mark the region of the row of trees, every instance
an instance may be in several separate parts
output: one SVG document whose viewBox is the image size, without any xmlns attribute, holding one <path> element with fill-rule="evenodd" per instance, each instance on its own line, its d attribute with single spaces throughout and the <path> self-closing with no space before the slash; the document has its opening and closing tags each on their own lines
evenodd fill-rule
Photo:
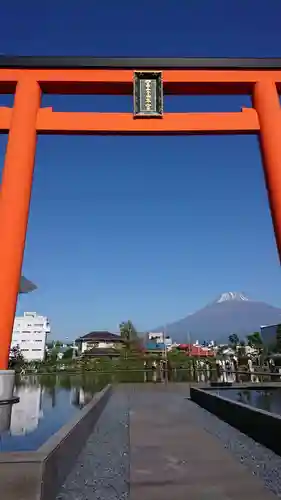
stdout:
<svg viewBox="0 0 281 500">
<path fill-rule="evenodd" d="M 124 343 L 124 355 L 126 359 L 128 358 L 127 353 L 134 354 L 140 354 L 144 351 L 143 340 L 138 334 L 137 330 L 131 320 L 122 322 L 119 326 L 120 335 Z M 240 340 L 237 334 L 233 334 L 229 336 L 229 343 L 232 348 L 238 352 L 240 356 L 245 354 L 245 348 L 246 344 L 255 349 L 261 354 L 268 350 L 264 346 L 263 341 L 259 332 L 255 332 L 247 336 L 247 342 Z M 60 347 L 59 343 L 53 343 L 43 364 L 56 365 L 58 361 L 58 352 L 60 351 Z M 11 352 L 10 367 L 13 368 L 21 366 L 25 364 L 24 358 L 19 348 L 13 348 Z M 276 340 L 269 352 L 281 353 L 281 324 L 277 326 L 276 336 Z M 73 350 L 71 347 L 64 352 L 62 362 L 72 361 L 75 365 L 77 360 L 73 359 Z M 178 357 L 178 352 L 173 354 Z"/>
<path fill-rule="evenodd" d="M 247 345 L 258 350 L 259 351 L 263 351 L 265 347 L 261 336 L 260 332 L 254 332 L 246 336 L 247 342 L 243 340 L 240 340 L 237 334 L 231 334 L 229 337 L 229 344 L 236 350 L 238 346 L 241 348 L 245 347 L 247 343 Z M 120 333 L 121 337 L 129 349 L 133 347 L 137 347 L 141 350 L 141 340 L 138 335 L 137 331 L 132 322 L 130 321 L 123 322 L 119 325 Z M 275 341 L 269 350 L 275 353 L 281 353 L 281 324 L 278 324 L 276 332 L 276 337 Z"/>
<path fill-rule="evenodd" d="M 265 348 L 262 338 L 259 332 L 254 332 L 246 337 L 247 339 L 247 344 L 251 347 L 256 349 L 262 352 Z M 278 324 L 276 331 L 276 335 L 275 342 L 269 347 L 269 351 L 275 353 L 281 353 L 281 324 Z M 243 347 L 245 346 L 245 342 L 240 340 L 237 334 L 233 334 L 229 336 L 229 344 L 236 350 L 238 346 Z"/>
<path fill-rule="evenodd" d="M 261 336 L 259 332 L 254 332 L 254 333 L 247 336 L 247 341 L 247 345 L 254 348 L 259 349 L 263 347 L 263 342 Z M 243 347 L 246 345 L 245 341 L 240 340 L 237 334 L 231 334 L 229 337 L 229 343 L 232 348 L 236 349 L 238 346 Z"/>
<path fill-rule="evenodd" d="M 122 322 L 119 326 L 121 338 L 124 340 L 125 347 L 125 351 L 142 351 L 142 343 L 139 337 L 136 329 L 132 322 L 129 320 L 125 322 Z M 58 355 L 63 344 L 59 341 L 56 341 L 48 344 L 48 350 L 44 362 L 32 363 L 35 365 L 49 366 L 56 366 L 58 362 Z M 18 371 L 21 371 L 26 365 L 24 357 L 19 347 L 16 346 L 11 349 L 11 353 L 9 363 L 9 367 Z M 61 361 L 62 363 L 70 361 L 73 359 L 73 348 L 70 347 L 64 351 Z"/>
</svg>

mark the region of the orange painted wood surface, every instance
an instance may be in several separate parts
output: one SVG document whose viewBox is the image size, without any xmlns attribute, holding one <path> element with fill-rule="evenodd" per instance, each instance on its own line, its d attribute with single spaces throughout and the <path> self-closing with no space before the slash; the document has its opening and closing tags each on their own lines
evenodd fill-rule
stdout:
<svg viewBox="0 0 281 500">
<path fill-rule="evenodd" d="M 55 112 L 50 108 L 41 108 L 38 112 L 36 125 L 38 134 L 42 133 L 55 134 L 105 134 L 121 134 L 126 135 L 149 134 L 153 135 L 174 134 L 182 135 L 189 134 L 211 133 L 215 134 L 234 133 L 256 133 L 259 129 L 259 124 L 257 115 L 255 110 L 250 108 L 244 108 L 241 112 L 219 113 L 167 113 L 161 118 L 152 118 L 148 119 L 140 118 L 134 118 L 132 114 L 128 113 L 105 113 L 83 112 Z M 12 115 L 12 109 L 2 107 L 0 110 L 0 132 L 4 133 L 8 131 L 10 126 Z"/>
<path fill-rule="evenodd" d="M 130 113 L 55 112 L 50 108 L 40 108 L 40 100 L 41 92 L 63 94 L 98 94 L 133 95 L 133 70 L 112 69 L 108 70 L 86 69 L 0 69 L 0 93 L 15 93 L 14 108 L 0 107 L 0 132 L 4 133 L 9 132 L 8 144 L 3 172 L 0 196 L 0 363 L 0 370 L 7 367 L 23 257 L 30 202 L 37 134 L 120 134 L 124 135 L 167 134 L 173 135 L 194 134 L 258 133 L 260 138 L 266 183 L 279 256 L 281 257 L 281 116 L 278 92 L 281 86 L 281 71 L 271 70 L 163 70 L 164 94 L 254 94 L 254 108 L 245 108 L 235 113 L 164 113 L 162 118 L 136 118 Z"/>
</svg>

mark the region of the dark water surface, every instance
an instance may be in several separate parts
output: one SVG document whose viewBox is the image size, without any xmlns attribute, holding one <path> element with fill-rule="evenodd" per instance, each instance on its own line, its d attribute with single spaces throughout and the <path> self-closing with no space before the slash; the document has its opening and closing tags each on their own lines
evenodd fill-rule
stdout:
<svg viewBox="0 0 281 500">
<path fill-rule="evenodd" d="M 86 404 L 90 402 L 94 394 L 109 383 L 124 382 L 163 382 L 163 376 L 150 370 L 144 372 L 143 370 L 137 371 L 126 370 L 122 372 L 111 374 L 92 372 L 85 372 L 81 374 L 57 374 L 35 375 L 22 377 L 16 382 L 15 395 L 20 398 L 19 404 L 0 406 L 0 452 L 21 451 L 27 451 L 36 450 L 64 425 L 77 415 Z M 168 380 L 180 382 L 195 380 L 189 370 L 179 370 Z M 200 380 L 205 382 L 206 376 L 200 375 Z"/>
<path fill-rule="evenodd" d="M 18 381 L 14 393 L 21 399 L 17 404 L 0 406 L 0 452 L 21 451 L 29 451 L 38 449 L 49 437 L 55 433 L 66 423 L 76 416 L 86 404 L 90 402 L 94 394 L 103 388 L 107 382 L 105 378 L 91 373 L 83 375 L 57 375 L 27 376 Z"/>
<path fill-rule="evenodd" d="M 265 410 L 269 412 L 274 413 L 281 415 L 281 387 L 266 389 L 267 388 L 252 389 L 246 389 L 248 388 L 240 389 L 227 389 L 216 391 L 220 396 L 255 407 L 255 408 Z"/>
<path fill-rule="evenodd" d="M 19 404 L 0 406 L 0 452 L 21 451 L 27 451 L 36 450 L 64 425 L 77 415 L 86 404 L 90 402 L 94 394 L 99 391 L 108 383 L 129 382 L 141 383 L 152 382 L 159 383 L 164 382 L 163 377 L 159 372 L 126 370 L 109 374 L 86 371 L 81 374 L 53 374 L 26 376 L 16 382 L 15 394 L 20 398 Z M 273 412 L 281 414 L 281 389 L 261 390 L 240 390 L 232 389 L 220 392 L 222 396 Z M 212 379 L 216 380 L 214 373 L 210 374 L 203 371 L 199 373 L 184 369 L 178 369 L 168 374 L 168 382 L 207 382 Z"/>
</svg>

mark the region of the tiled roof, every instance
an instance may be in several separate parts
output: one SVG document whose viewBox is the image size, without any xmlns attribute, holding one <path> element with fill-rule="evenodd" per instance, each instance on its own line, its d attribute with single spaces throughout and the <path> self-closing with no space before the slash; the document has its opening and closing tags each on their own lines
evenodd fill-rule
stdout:
<svg viewBox="0 0 281 500">
<path fill-rule="evenodd" d="M 121 339 L 120 335 L 114 334 L 107 331 L 94 331 L 78 338 L 77 340 L 89 341 L 91 340 L 96 341 L 100 341 L 123 342 L 123 339 Z"/>
</svg>

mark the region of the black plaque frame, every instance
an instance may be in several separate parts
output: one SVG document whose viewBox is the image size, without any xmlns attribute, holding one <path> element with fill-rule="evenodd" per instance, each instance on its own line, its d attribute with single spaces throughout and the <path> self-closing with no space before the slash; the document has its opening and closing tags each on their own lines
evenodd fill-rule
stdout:
<svg viewBox="0 0 281 500">
<path fill-rule="evenodd" d="M 163 115 L 163 84 L 162 71 L 134 71 L 134 87 L 133 91 L 134 99 L 134 118 L 161 118 Z M 156 80 L 156 96 L 155 109 L 149 112 L 145 112 L 140 109 L 141 87 L 141 80 Z"/>
</svg>

